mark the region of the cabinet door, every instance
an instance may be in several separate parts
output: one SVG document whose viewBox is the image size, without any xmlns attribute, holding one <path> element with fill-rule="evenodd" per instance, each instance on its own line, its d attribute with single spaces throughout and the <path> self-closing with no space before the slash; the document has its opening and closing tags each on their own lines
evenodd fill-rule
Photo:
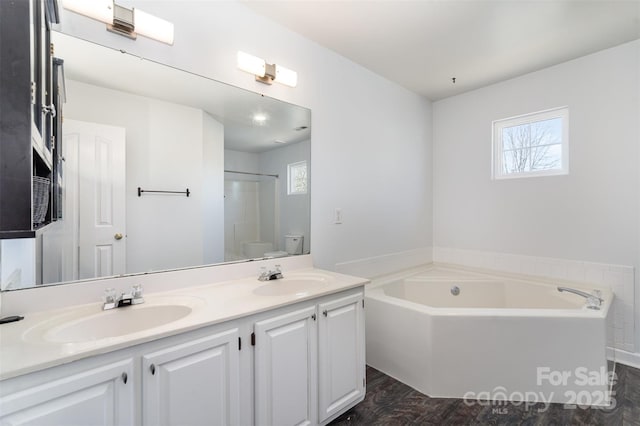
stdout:
<svg viewBox="0 0 640 426">
<path fill-rule="evenodd" d="M 30 56 L 32 27 L 30 16 L 31 3 L 26 1 L 8 1 L 0 0 L 0 112 L 0 186 L 0 229 L 0 238 L 32 237 L 32 168 L 31 123 L 31 60 Z"/>
<path fill-rule="evenodd" d="M 239 364 L 238 329 L 234 328 L 226 331 L 154 352 L 143 357 L 143 424 L 150 425 L 236 425 L 239 421 Z"/>
<path fill-rule="evenodd" d="M 275 425 L 282 426 L 315 424 L 317 416 L 317 339 L 315 321 L 315 305 L 255 323 L 254 327 L 255 337 L 255 419 L 257 425 Z"/>
<path fill-rule="evenodd" d="M 0 399 L 0 425 L 134 425 L 134 403 L 133 361 L 129 359 L 89 370 L 8 395 Z"/>
<path fill-rule="evenodd" d="M 365 359 L 363 294 L 356 294 L 318 305 L 319 319 L 318 327 L 319 339 L 319 414 L 321 422 L 363 398 L 365 391 Z"/>
</svg>

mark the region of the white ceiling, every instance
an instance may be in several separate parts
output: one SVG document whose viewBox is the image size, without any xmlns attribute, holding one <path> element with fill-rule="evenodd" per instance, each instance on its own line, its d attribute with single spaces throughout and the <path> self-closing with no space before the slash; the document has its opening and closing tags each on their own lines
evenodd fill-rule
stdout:
<svg viewBox="0 0 640 426">
<path fill-rule="evenodd" d="M 393 1 L 389 0 L 368 1 L 296 0 L 276 1 L 268 0 L 244 0 L 244 4 L 259 13 L 397 83 L 432 100 L 437 100 L 524 74 L 640 38 L 640 1 L 590 0 L 438 0 Z"/>
</svg>

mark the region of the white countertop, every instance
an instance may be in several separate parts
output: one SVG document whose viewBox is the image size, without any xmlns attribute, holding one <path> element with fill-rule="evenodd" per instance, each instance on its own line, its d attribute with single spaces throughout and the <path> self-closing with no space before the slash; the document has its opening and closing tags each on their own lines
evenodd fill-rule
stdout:
<svg viewBox="0 0 640 426">
<path fill-rule="evenodd" d="M 293 270 L 285 274 L 285 280 L 262 282 L 253 277 L 192 287 L 184 287 L 176 290 L 145 294 L 145 304 L 119 309 L 134 309 L 155 304 L 182 303 L 191 306 L 192 312 L 185 317 L 161 326 L 124 335 L 83 342 L 65 343 L 54 343 L 42 338 L 44 331 L 58 324 L 84 316 L 98 314 L 102 311 L 102 303 L 99 302 L 28 314 L 23 321 L 0 325 L 0 380 L 6 379 L 91 356 L 113 351 L 146 342 L 250 315 L 364 285 L 369 280 L 312 268 Z M 306 275 L 315 274 L 325 278 L 322 285 L 312 287 L 303 291 L 279 295 L 262 295 L 259 289 L 267 285 L 285 284 L 289 280 Z"/>
</svg>

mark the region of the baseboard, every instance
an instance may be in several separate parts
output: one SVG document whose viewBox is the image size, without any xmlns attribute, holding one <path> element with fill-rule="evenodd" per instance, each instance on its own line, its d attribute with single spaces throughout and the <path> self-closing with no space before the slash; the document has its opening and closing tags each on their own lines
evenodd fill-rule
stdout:
<svg viewBox="0 0 640 426">
<path fill-rule="evenodd" d="M 622 364 L 635 368 L 640 369 L 640 353 L 635 353 L 629 352 L 609 347 L 607 349 L 607 358 L 616 362 Z"/>
<path fill-rule="evenodd" d="M 363 277 L 369 279 L 426 264 L 431 263 L 433 259 L 433 249 L 430 247 L 416 249 L 388 254 L 344 262 L 337 263 L 334 269 L 336 272 Z"/>
</svg>

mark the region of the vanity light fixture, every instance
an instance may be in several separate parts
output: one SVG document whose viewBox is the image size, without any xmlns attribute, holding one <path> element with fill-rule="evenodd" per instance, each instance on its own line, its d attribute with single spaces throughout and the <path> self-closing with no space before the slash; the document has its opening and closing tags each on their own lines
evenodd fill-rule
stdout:
<svg viewBox="0 0 640 426">
<path fill-rule="evenodd" d="M 255 80 L 270 85 L 275 81 L 291 87 L 296 87 L 297 83 L 297 72 L 276 64 L 268 64 L 265 60 L 238 50 L 237 59 L 237 67 L 242 70 L 255 75 Z"/>
<path fill-rule="evenodd" d="M 114 33 L 136 40 L 138 34 L 167 44 L 172 45 L 174 40 L 174 24 L 170 22 L 157 17 L 136 8 L 128 8 L 118 5 L 112 0 L 64 0 L 63 3 L 64 8 L 76 13 L 80 14 L 107 24 L 107 30 Z"/>
</svg>

